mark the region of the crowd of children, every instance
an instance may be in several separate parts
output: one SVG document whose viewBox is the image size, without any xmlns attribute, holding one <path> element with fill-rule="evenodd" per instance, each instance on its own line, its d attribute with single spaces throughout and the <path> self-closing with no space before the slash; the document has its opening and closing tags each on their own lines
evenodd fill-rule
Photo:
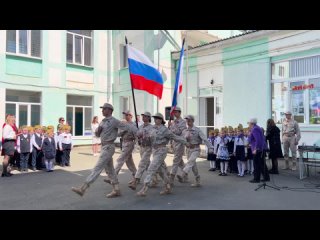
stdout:
<svg viewBox="0 0 320 240">
<path fill-rule="evenodd" d="M 43 126 L 37 125 L 33 127 L 29 126 L 23 126 L 18 129 L 16 144 L 16 150 L 14 156 L 10 160 L 10 165 L 11 169 L 16 169 L 21 172 L 28 172 L 28 168 L 34 171 L 44 169 L 48 172 L 52 172 L 54 168 L 54 165 L 60 165 L 61 167 L 70 166 L 70 152 L 73 147 L 72 140 L 72 136 L 70 132 L 72 126 L 66 125 L 61 125 L 57 132 L 54 131 L 54 126 Z"/>
<path fill-rule="evenodd" d="M 242 124 L 239 124 L 237 128 L 228 127 L 220 128 L 222 130 L 216 129 L 209 131 L 209 136 L 208 141 L 210 141 L 214 147 L 213 153 L 208 153 L 207 159 L 210 163 L 210 167 L 209 171 L 215 171 L 220 168 L 219 176 L 227 176 L 228 169 L 230 173 L 237 173 L 239 177 L 244 177 L 246 173 L 252 175 L 254 170 L 253 165 L 253 157 L 250 145 L 248 139 L 250 132 L 249 128 L 243 128 Z"/>
</svg>

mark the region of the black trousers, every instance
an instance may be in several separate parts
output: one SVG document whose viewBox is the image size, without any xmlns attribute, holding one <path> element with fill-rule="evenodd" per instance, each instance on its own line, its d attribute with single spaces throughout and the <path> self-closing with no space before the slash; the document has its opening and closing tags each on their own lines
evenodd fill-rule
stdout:
<svg viewBox="0 0 320 240">
<path fill-rule="evenodd" d="M 34 167 L 35 167 L 39 170 L 43 169 L 42 168 L 42 160 L 43 156 L 42 151 L 37 149 L 34 147 L 33 146 L 32 157 L 31 166 Z"/>
<path fill-rule="evenodd" d="M 63 152 L 58 149 L 57 149 L 56 153 L 56 157 L 55 158 L 56 164 L 62 164 L 62 158 Z"/>
<path fill-rule="evenodd" d="M 268 169 L 266 165 L 265 158 L 265 152 L 263 151 L 257 151 L 256 154 L 253 154 L 254 173 L 254 180 L 259 181 L 260 181 L 261 174 L 263 175 L 263 179 L 265 180 L 269 180 L 270 178 L 268 171 Z"/>
<path fill-rule="evenodd" d="M 63 151 L 62 152 L 62 163 L 60 163 L 64 166 L 69 166 L 70 164 L 70 160 L 71 144 L 62 144 Z"/>
<path fill-rule="evenodd" d="M 278 160 L 279 159 L 275 158 L 270 159 L 272 160 L 272 170 L 277 172 L 278 170 Z"/>
<path fill-rule="evenodd" d="M 230 173 L 238 173 L 237 162 L 236 157 L 232 155 L 233 156 L 230 156 L 229 166 L 230 170 Z"/>
</svg>

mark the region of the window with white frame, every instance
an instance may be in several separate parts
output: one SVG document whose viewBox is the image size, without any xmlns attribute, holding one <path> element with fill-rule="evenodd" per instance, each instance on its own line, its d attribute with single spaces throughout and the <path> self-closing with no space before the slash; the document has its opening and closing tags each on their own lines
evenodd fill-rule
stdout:
<svg viewBox="0 0 320 240">
<path fill-rule="evenodd" d="M 7 30 L 6 33 L 6 52 L 8 53 L 12 53 L 18 55 L 24 56 L 28 56 L 40 58 L 41 56 L 41 30 Z"/>
<path fill-rule="evenodd" d="M 125 111 L 131 110 L 130 109 L 130 98 L 128 97 L 120 97 L 121 111 L 121 113 Z"/>
<path fill-rule="evenodd" d="M 272 87 L 272 117 L 276 123 L 281 123 L 284 118 L 284 112 L 288 109 L 293 112 L 293 117 L 297 122 L 305 124 L 320 124 L 320 56 L 311 56 L 313 57 L 300 58 L 282 62 L 272 63 L 272 77 L 271 81 Z"/>
<path fill-rule="evenodd" d="M 125 44 L 120 44 L 120 69 L 125 68 L 129 67 L 128 66 L 128 58 L 126 46 Z M 130 41 L 129 45 L 131 46 L 132 44 Z"/>
<path fill-rule="evenodd" d="M 122 44 L 120 44 L 120 69 L 125 68 L 129 67 L 128 66 L 128 59 L 126 45 Z"/>
<path fill-rule="evenodd" d="M 69 95 L 67 95 L 67 107 L 66 109 L 67 123 L 71 126 L 72 130 L 72 135 L 75 136 L 88 136 L 92 135 L 91 126 L 92 116 L 93 100 L 92 96 Z"/>
<path fill-rule="evenodd" d="M 67 62 L 69 63 L 82 65 L 87 66 L 92 66 L 93 50 L 92 52 L 93 46 L 92 37 L 93 31 L 91 30 L 67 30 Z"/>
<path fill-rule="evenodd" d="M 41 124 L 41 93 L 39 92 L 26 91 L 12 90 L 6 89 L 6 97 L 5 114 L 11 114 L 16 116 L 16 122 L 17 126 L 21 126 L 26 125 L 33 126 Z"/>
</svg>

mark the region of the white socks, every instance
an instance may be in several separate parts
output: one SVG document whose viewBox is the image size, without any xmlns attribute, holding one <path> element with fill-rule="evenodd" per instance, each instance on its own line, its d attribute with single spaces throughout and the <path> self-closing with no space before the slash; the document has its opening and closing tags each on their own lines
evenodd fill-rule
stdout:
<svg viewBox="0 0 320 240">
<path fill-rule="evenodd" d="M 244 172 L 246 167 L 246 163 L 243 161 L 241 161 L 241 165 L 242 167 L 241 172 L 241 176 L 244 176 Z"/>
<path fill-rule="evenodd" d="M 209 161 L 210 163 L 210 168 L 216 168 L 216 166 L 215 161 Z"/>
<path fill-rule="evenodd" d="M 224 161 L 220 162 L 221 173 L 226 173 L 227 171 L 228 166 L 228 162 L 227 161 Z"/>
<path fill-rule="evenodd" d="M 53 161 L 50 161 L 49 164 L 49 170 L 53 170 Z"/>
<path fill-rule="evenodd" d="M 250 158 L 247 162 L 247 168 L 250 173 L 252 173 L 254 171 L 253 160 L 251 159 Z"/>
<path fill-rule="evenodd" d="M 242 168 L 241 163 L 241 161 L 239 160 L 237 160 L 238 176 L 240 176 L 242 171 L 241 170 L 241 166 Z"/>
<path fill-rule="evenodd" d="M 45 164 L 47 170 L 50 170 L 49 165 L 49 163 L 46 159 Z"/>
<path fill-rule="evenodd" d="M 46 168 L 49 172 L 49 170 L 53 170 L 53 161 L 47 161 L 46 159 L 45 164 Z"/>
<path fill-rule="evenodd" d="M 246 167 L 246 162 L 238 160 L 237 163 L 239 176 L 244 176 L 244 172 Z"/>
</svg>

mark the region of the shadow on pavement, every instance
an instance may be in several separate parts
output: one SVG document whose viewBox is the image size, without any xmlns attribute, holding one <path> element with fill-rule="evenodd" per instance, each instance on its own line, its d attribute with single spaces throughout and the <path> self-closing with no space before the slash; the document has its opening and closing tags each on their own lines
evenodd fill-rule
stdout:
<svg viewBox="0 0 320 240">
<path fill-rule="evenodd" d="M 149 189 L 147 197 L 143 198 L 136 196 L 136 192 L 141 189 L 142 184 L 138 185 L 137 190 L 133 191 L 127 186 L 132 177 L 131 173 L 126 169 L 120 171 L 118 178 L 120 183 L 121 197 L 112 199 L 106 198 L 106 194 L 112 190 L 112 186 L 102 181 L 106 176 L 104 171 L 90 187 L 83 198 L 71 191 L 71 187 L 81 186 L 92 170 L 72 171 L 68 168 L 57 168 L 51 173 L 40 171 L 17 174 L 8 178 L 0 178 L 0 209 L 52 209 L 79 210 L 83 209 L 106 210 L 127 209 L 131 210 L 140 209 L 161 210 L 208 209 L 278 209 L 320 209 L 319 194 L 310 192 L 296 192 L 283 189 L 276 191 L 269 189 L 262 189 L 255 193 L 254 189 L 258 186 L 248 182 L 253 176 L 247 176 L 240 178 L 235 174 L 228 174 L 228 176 L 218 176 L 218 171 L 212 172 L 208 171 L 208 162 L 202 160 L 197 163 L 201 179 L 202 187 L 196 188 L 189 187 L 194 178 L 193 173 L 189 174 L 190 183 L 179 183 L 176 179 L 175 181 L 172 195 L 160 196 L 162 182 L 159 183 L 159 187 Z M 310 180 L 320 183 L 319 178 L 312 178 L 302 181 L 298 179 L 298 171 L 280 171 L 280 175 L 272 175 L 270 185 L 276 184 L 281 187 L 304 187 Z"/>
</svg>

